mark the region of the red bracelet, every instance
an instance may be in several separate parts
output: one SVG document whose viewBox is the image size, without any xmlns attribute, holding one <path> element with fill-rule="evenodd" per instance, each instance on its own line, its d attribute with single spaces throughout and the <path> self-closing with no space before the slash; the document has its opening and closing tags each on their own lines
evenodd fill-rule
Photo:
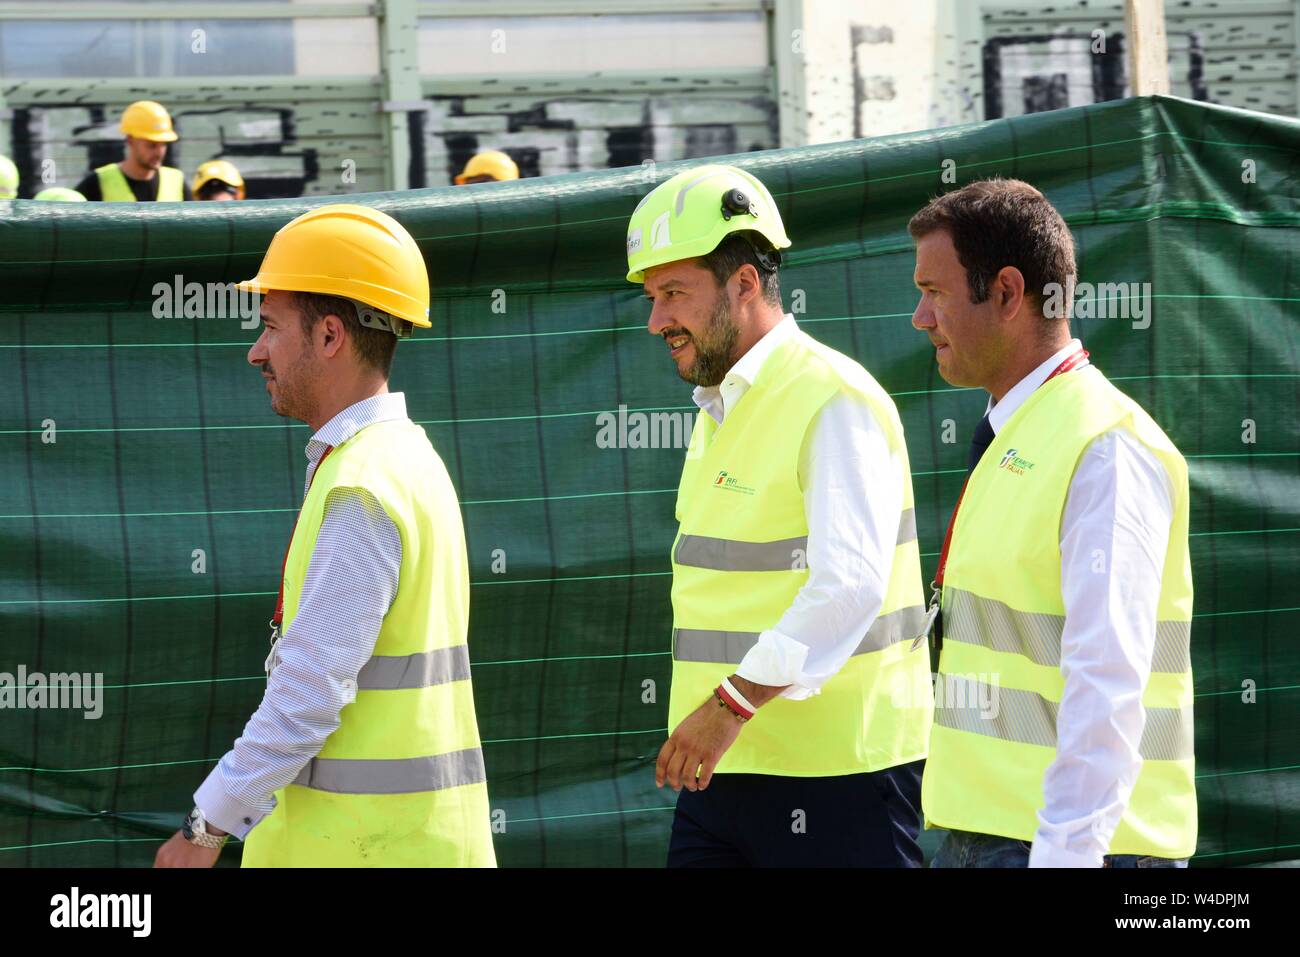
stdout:
<svg viewBox="0 0 1300 957">
<path fill-rule="evenodd" d="M 754 712 L 748 710 L 738 703 L 733 696 L 728 693 L 724 686 L 720 684 L 715 690 L 715 694 L 721 703 L 731 711 L 738 718 L 742 721 L 747 721 L 753 717 Z"/>
</svg>

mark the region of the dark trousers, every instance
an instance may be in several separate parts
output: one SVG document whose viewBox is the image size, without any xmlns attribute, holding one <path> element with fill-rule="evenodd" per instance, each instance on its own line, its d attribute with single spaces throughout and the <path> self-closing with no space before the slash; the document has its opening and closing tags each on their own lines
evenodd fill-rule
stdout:
<svg viewBox="0 0 1300 957">
<path fill-rule="evenodd" d="M 923 760 L 876 772 L 840 776 L 805 778 L 755 774 L 716 774 L 705 791 L 681 790 L 675 809 L 667 867 L 921 867 L 924 858 L 917 842 Z"/>
</svg>

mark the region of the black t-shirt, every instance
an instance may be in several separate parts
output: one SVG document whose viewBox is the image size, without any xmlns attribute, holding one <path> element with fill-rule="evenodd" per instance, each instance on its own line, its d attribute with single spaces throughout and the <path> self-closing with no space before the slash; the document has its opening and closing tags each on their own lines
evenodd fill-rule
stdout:
<svg viewBox="0 0 1300 957">
<path fill-rule="evenodd" d="M 152 179 L 146 180 L 135 179 L 122 173 L 137 201 L 156 201 L 162 175 L 155 175 Z M 75 188 L 90 201 L 103 201 L 98 175 L 93 169 Z M 188 201 L 194 199 L 189 184 L 182 180 L 183 199 Z"/>
</svg>

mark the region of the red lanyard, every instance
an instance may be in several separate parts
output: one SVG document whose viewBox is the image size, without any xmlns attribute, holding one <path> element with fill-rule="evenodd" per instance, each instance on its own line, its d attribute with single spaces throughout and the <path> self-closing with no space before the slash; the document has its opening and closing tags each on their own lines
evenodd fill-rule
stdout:
<svg viewBox="0 0 1300 957">
<path fill-rule="evenodd" d="M 942 589 L 945 568 L 958 511 L 966 490 L 970 476 L 968 475 L 964 483 L 948 525 L 942 546 L 934 584 Z M 1044 384 L 1059 375 L 1077 367 L 1090 355 L 1087 351 L 1081 348 L 1058 365 L 1048 377 L 1044 380 Z"/>
<path fill-rule="evenodd" d="M 282 573 L 279 591 L 273 617 L 269 623 L 274 631 L 278 633 L 283 617 L 284 589 L 284 573 L 287 566 L 287 559 L 292 546 L 293 537 L 296 533 L 297 521 L 296 521 L 282 565 Z M 329 453 L 333 450 L 333 446 L 327 445 L 323 454 L 317 464 L 308 483 L 308 491 L 310 491 L 311 484 L 314 480 Z"/>
</svg>

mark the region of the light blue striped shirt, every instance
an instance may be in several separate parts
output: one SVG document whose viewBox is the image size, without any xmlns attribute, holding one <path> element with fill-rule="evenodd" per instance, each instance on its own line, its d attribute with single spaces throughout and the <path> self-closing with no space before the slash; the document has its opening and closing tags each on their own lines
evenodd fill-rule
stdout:
<svg viewBox="0 0 1300 957">
<path fill-rule="evenodd" d="M 262 701 L 233 746 L 194 794 L 195 804 L 216 827 L 242 838 L 276 806 L 272 793 L 293 781 L 339 725 L 341 708 L 355 699 L 358 674 L 373 652 L 382 622 L 397 592 L 402 553 L 401 539 L 396 527 L 372 494 L 361 489 L 336 488 L 327 496 L 325 516 L 306 573 L 297 613 L 276 645 L 274 663 Z M 327 446 L 339 446 L 362 429 L 375 423 L 408 418 L 403 393 L 384 393 L 355 403 L 327 422 L 308 442 L 305 492 Z"/>
</svg>

